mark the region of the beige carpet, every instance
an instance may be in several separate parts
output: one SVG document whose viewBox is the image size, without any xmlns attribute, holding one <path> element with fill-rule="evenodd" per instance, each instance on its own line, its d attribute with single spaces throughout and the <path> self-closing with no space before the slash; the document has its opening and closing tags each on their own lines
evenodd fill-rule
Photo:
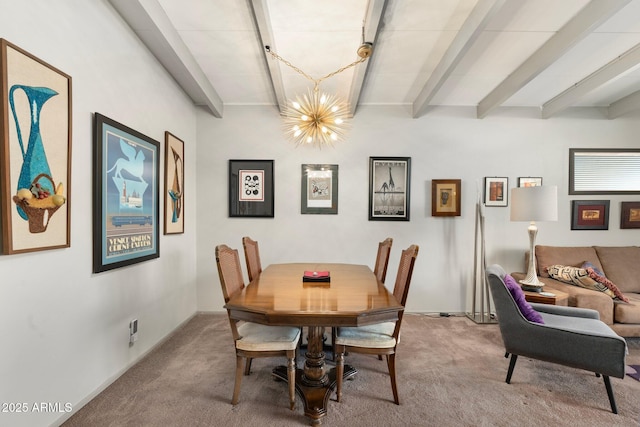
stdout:
<svg viewBox="0 0 640 427">
<path fill-rule="evenodd" d="M 640 383 L 627 376 L 624 380 L 611 378 L 620 414 L 611 414 L 603 380 L 591 373 L 521 357 L 516 366 L 511 385 L 504 382 L 508 365 L 497 325 L 477 325 L 465 317 L 440 318 L 423 315 L 405 315 L 397 360 L 401 406 L 394 405 L 385 362 L 371 356 L 352 354 L 346 360 L 360 371 L 354 380 L 345 382 L 343 403 L 331 402 L 323 424 L 329 426 L 572 426 L 640 426 Z M 284 359 L 258 359 L 253 362 L 252 375 L 243 378 L 239 404 L 234 407 L 230 404 L 234 380 L 235 358 L 227 317 L 221 314 L 202 314 L 195 317 L 160 347 L 131 369 L 67 421 L 64 427 L 83 426 L 298 426 L 309 424 L 299 397 L 294 412 L 289 411 L 286 384 L 272 380 L 271 370 L 274 365 L 284 363 Z M 628 364 L 640 364 L 640 340 L 629 341 Z"/>
</svg>

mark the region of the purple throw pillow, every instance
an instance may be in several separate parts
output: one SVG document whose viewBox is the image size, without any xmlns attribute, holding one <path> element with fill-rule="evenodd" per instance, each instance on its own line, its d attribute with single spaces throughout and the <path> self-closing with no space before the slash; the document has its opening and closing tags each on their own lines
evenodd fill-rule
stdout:
<svg viewBox="0 0 640 427">
<path fill-rule="evenodd" d="M 589 261 L 585 261 L 582 265 L 581 268 L 583 269 L 592 268 L 595 273 L 600 276 L 605 277 L 604 273 L 596 267 L 590 262 Z"/>
<path fill-rule="evenodd" d="M 520 311 L 525 318 L 531 322 L 539 323 L 544 325 L 544 322 L 541 315 L 531 307 L 531 305 L 526 301 L 525 296 L 520 286 L 510 274 L 506 274 L 503 280 L 507 288 L 510 292 L 516 303 Z"/>
</svg>

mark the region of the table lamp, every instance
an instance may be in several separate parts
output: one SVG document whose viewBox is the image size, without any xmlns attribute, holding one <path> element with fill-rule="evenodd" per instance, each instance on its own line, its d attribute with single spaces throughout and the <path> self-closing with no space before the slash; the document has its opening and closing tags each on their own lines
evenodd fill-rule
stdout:
<svg viewBox="0 0 640 427">
<path fill-rule="evenodd" d="M 537 231 L 536 221 L 557 221 L 557 186 L 534 186 L 532 187 L 521 187 L 513 188 L 511 192 L 511 206 L 510 217 L 511 221 L 531 221 L 528 229 L 530 245 L 527 276 L 520 283 L 523 290 L 541 292 L 544 284 L 538 280 L 536 271 L 535 242 Z"/>
</svg>

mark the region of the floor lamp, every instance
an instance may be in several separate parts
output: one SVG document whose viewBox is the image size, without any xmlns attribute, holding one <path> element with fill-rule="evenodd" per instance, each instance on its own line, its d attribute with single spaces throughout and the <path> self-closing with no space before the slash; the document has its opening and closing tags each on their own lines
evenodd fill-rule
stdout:
<svg viewBox="0 0 640 427">
<path fill-rule="evenodd" d="M 544 284 L 538 280 L 536 269 L 535 246 L 535 240 L 537 232 L 536 221 L 557 221 L 557 186 L 533 186 L 531 187 L 521 187 L 513 188 L 511 192 L 511 206 L 510 217 L 511 221 L 529 221 L 530 223 L 528 230 L 530 245 L 527 276 L 520 283 L 523 290 L 541 292 Z"/>
</svg>

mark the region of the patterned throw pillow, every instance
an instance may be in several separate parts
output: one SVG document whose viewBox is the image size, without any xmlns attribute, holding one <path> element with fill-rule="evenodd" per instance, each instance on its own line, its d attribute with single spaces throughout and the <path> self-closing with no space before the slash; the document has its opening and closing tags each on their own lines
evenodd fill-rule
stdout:
<svg viewBox="0 0 640 427">
<path fill-rule="evenodd" d="M 578 286 L 583 288 L 602 292 L 612 298 L 618 298 L 628 303 L 628 299 L 619 291 L 615 285 L 602 276 L 599 276 L 592 267 L 584 268 L 560 265 L 552 265 L 547 268 L 550 277 L 560 281 Z M 609 282 L 609 286 L 604 282 Z"/>
<path fill-rule="evenodd" d="M 526 300 L 524 294 L 520 286 L 511 275 L 507 274 L 504 277 L 504 282 L 506 286 L 510 292 L 516 303 L 520 311 L 525 318 L 531 322 L 539 323 L 544 324 L 542 317 L 537 311 L 532 308 L 530 304 Z"/>
</svg>

